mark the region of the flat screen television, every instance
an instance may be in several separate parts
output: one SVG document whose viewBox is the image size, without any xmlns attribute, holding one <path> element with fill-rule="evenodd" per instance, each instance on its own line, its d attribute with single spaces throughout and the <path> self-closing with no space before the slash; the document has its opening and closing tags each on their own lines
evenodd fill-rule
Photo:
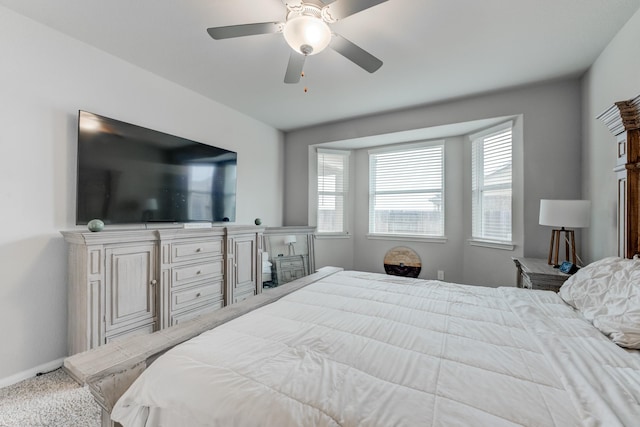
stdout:
<svg viewBox="0 0 640 427">
<path fill-rule="evenodd" d="M 135 224 L 157 222 L 173 222 L 178 223 L 235 221 L 236 205 L 237 153 L 231 151 L 119 121 L 81 110 L 78 120 L 77 193 L 76 224 L 86 224 L 93 219 L 100 219 L 106 224 Z"/>
</svg>

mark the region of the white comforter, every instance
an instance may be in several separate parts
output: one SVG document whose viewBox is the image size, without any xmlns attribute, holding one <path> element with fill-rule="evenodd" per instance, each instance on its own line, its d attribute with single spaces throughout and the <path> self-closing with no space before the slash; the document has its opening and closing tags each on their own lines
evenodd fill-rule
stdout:
<svg viewBox="0 0 640 427">
<path fill-rule="evenodd" d="M 291 294 L 281 300 L 203 334 L 169 351 L 150 366 L 121 398 L 112 413 L 112 418 L 126 426 L 461 426 L 640 426 L 640 354 L 618 348 L 553 293 L 509 288 L 485 288 L 357 272 L 341 272 Z"/>
</svg>

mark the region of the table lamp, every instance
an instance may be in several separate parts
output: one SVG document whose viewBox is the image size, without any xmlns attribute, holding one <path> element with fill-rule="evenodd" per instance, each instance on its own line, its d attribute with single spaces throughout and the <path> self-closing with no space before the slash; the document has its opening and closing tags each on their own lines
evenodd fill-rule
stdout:
<svg viewBox="0 0 640 427">
<path fill-rule="evenodd" d="M 577 264 L 577 258 L 575 246 L 574 228 L 584 228 L 589 226 L 590 216 L 590 201 L 586 200 L 553 200 L 543 199 L 540 201 L 539 224 L 542 225 L 555 227 L 552 231 L 548 259 L 548 264 L 553 265 L 559 265 L 558 261 L 560 246 L 561 233 L 564 233 L 566 260 L 570 260 L 573 264 Z"/>
<path fill-rule="evenodd" d="M 295 235 L 286 235 L 284 238 L 284 243 L 289 245 L 289 255 L 295 255 L 295 250 L 293 244 L 297 242 L 296 237 Z"/>
</svg>

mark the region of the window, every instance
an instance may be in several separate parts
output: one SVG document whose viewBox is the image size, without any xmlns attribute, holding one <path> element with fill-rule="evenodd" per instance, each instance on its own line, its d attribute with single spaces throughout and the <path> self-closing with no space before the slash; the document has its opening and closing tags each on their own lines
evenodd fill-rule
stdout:
<svg viewBox="0 0 640 427">
<path fill-rule="evenodd" d="M 512 123 L 509 122 L 475 135 L 471 135 L 472 147 L 472 235 L 473 239 L 501 242 L 511 242 L 512 236 Z"/>
<path fill-rule="evenodd" d="M 370 234 L 378 234 L 401 235 L 419 237 L 444 237 L 444 202 L 443 181 L 444 142 L 440 141 L 435 143 L 420 143 L 380 150 L 369 151 L 370 168 L 369 229 Z"/>
<path fill-rule="evenodd" d="M 341 234 L 347 232 L 346 225 L 346 205 L 348 185 L 348 175 L 349 155 L 349 151 L 328 150 L 319 148 L 317 151 L 317 165 L 318 169 L 317 178 L 317 233 L 334 233 Z"/>
</svg>

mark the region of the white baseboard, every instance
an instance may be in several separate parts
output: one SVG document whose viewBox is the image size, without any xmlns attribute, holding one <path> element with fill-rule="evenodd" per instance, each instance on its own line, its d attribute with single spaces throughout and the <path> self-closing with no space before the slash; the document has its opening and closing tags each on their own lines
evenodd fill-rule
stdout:
<svg viewBox="0 0 640 427">
<path fill-rule="evenodd" d="M 40 365 L 28 370 L 23 371 L 6 378 L 0 379 L 0 388 L 6 387 L 17 383 L 26 379 L 34 377 L 39 373 L 43 373 L 51 371 L 59 368 L 63 365 L 64 357 L 56 360 Z"/>
</svg>

